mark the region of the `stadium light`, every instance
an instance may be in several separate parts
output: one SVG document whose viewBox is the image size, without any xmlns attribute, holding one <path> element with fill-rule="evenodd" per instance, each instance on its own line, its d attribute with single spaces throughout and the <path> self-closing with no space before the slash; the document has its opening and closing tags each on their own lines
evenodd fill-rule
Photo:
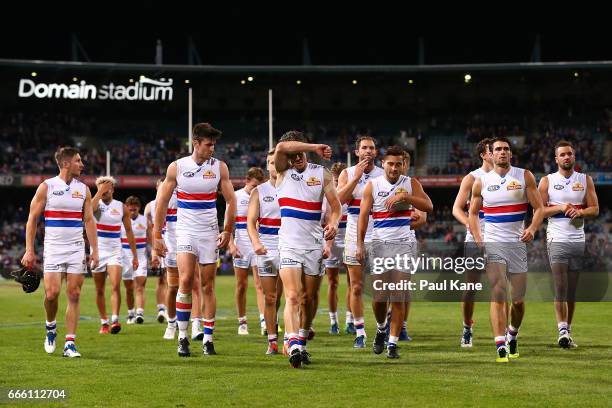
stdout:
<svg viewBox="0 0 612 408">
<path fill-rule="evenodd" d="M 296 80 L 296 84 L 299 85 L 301 85 L 301 80 Z"/>
<path fill-rule="evenodd" d="M 578 78 L 579 77 L 579 73 L 578 72 L 574 72 L 574 74 L 573 74 L 575 78 Z"/>
<path fill-rule="evenodd" d="M 72 79 L 75 83 L 78 79 L 77 77 L 73 77 Z"/>
<path fill-rule="evenodd" d="M 352 83 L 354 85 L 355 85 L 359 82 L 357 80 L 353 80 Z"/>
<path fill-rule="evenodd" d="M 251 82 L 255 79 L 251 76 L 248 76 L 247 79 L 250 83 Z"/>
<path fill-rule="evenodd" d="M 411 78 L 408 82 L 409 84 L 413 84 L 414 82 Z"/>
<path fill-rule="evenodd" d="M 187 78 L 184 82 L 186 83 L 184 84 L 189 84 L 190 82 L 189 78 L 188 80 Z"/>
<path fill-rule="evenodd" d="M 245 80 L 241 80 L 240 82 L 242 85 L 246 84 L 246 81 Z"/>
<path fill-rule="evenodd" d="M 32 72 L 31 75 L 32 77 L 36 77 L 37 75 L 37 73 L 36 72 Z"/>
<path fill-rule="evenodd" d="M 132 79 L 131 77 L 129 80 L 130 83 L 133 83 L 134 81 L 133 77 Z"/>
<path fill-rule="evenodd" d="M 466 84 L 470 82 L 472 78 L 470 74 L 468 74 L 470 73 L 466 74 L 465 73 L 464 80 Z"/>
</svg>

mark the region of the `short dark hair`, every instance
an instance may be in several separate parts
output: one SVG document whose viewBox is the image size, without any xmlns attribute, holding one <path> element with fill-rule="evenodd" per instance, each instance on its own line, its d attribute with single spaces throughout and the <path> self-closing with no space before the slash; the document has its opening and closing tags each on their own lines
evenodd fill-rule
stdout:
<svg viewBox="0 0 612 408">
<path fill-rule="evenodd" d="M 70 161 L 75 155 L 79 154 L 79 150 L 77 148 L 69 146 L 59 147 L 54 156 L 57 164 L 60 169 L 62 168 L 62 164 L 66 161 Z"/>
<path fill-rule="evenodd" d="M 507 143 L 509 146 L 511 151 L 512 149 L 512 144 L 510 140 L 505 137 L 499 136 L 498 136 L 490 139 L 490 148 L 492 152 L 494 143 L 499 142 Z"/>
<path fill-rule="evenodd" d="M 283 134 L 279 140 L 279 142 L 294 141 L 302 142 L 306 142 L 306 139 L 303 132 L 295 130 L 291 130 Z"/>
<path fill-rule="evenodd" d="M 403 158 L 404 158 L 404 155 L 405 151 L 401 146 L 397 145 L 394 145 L 387 148 L 384 155 L 385 159 L 388 156 L 399 156 Z"/>
<path fill-rule="evenodd" d="M 408 151 L 404 151 L 403 154 L 403 160 L 407 162 L 410 162 L 411 158 L 410 153 Z"/>
<path fill-rule="evenodd" d="M 267 154 L 267 156 L 273 156 L 275 153 L 275 148 L 273 148 L 269 150 Z"/>
<path fill-rule="evenodd" d="M 213 127 L 208 123 L 198 123 L 193 127 L 192 136 L 193 140 L 202 141 L 200 140 L 207 139 L 216 140 L 222 136 L 222 132 L 219 130 Z"/>
<path fill-rule="evenodd" d="M 135 196 L 130 196 L 125 200 L 125 204 L 126 206 L 133 205 L 137 205 L 135 206 L 141 207 L 141 202 L 139 198 Z"/>
<path fill-rule="evenodd" d="M 333 175 L 338 177 L 343 170 L 347 168 L 347 166 L 345 163 L 341 162 L 336 162 L 331 166 L 331 170 L 330 170 Z"/>
<path fill-rule="evenodd" d="M 482 154 L 484 154 L 486 150 L 491 151 L 492 147 L 491 138 L 484 138 L 477 143 L 476 148 L 476 153 L 478 158 L 480 159 Z"/>
<path fill-rule="evenodd" d="M 566 140 L 562 140 L 557 143 L 556 144 L 554 148 L 555 154 L 556 155 L 557 153 L 557 149 L 560 147 L 569 147 L 574 151 L 575 149 L 571 142 L 570 142 Z"/>
<path fill-rule="evenodd" d="M 361 142 L 364 140 L 369 140 L 373 142 L 376 148 L 376 146 L 377 142 L 375 138 L 369 135 L 360 135 L 356 140 L 355 145 L 355 149 L 358 150 L 359 150 Z"/>
<path fill-rule="evenodd" d="M 256 179 L 261 182 L 265 179 L 265 175 L 263 169 L 262 169 L 258 167 L 251 167 L 247 172 L 246 176 L 247 180 L 252 179 Z"/>
</svg>

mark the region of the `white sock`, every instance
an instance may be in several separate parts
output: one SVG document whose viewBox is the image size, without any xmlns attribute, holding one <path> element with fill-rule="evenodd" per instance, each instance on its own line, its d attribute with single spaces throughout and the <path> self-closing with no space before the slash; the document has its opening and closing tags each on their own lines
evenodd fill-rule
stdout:
<svg viewBox="0 0 612 408">
<path fill-rule="evenodd" d="M 516 328 L 511 325 L 509 325 L 508 328 L 508 340 L 514 340 L 517 338 L 518 334 L 519 328 Z"/>
<path fill-rule="evenodd" d="M 330 322 L 333 325 L 338 323 L 337 318 L 337 312 L 329 312 Z"/>
<path fill-rule="evenodd" d="M 356 336 L 365 336 L 366 334 L 365 329 L 364 318 L 362 317 L 358 318 L 355 318 L 355 322 Z"/>
<path fill-rule="evenodd" d="M 381 332 L 385 331 L 386 327 L 386 322 L 381 323 L 377 322 L 377 328 L 379 332 Z"/>
<path fill-rule="evenodd" d="M 118 315 L 112 315 L 111 318 L 111 322 L 118 322 Z"/>
<path fill-rule="evenodd" d="M 46 330 L 53 333 L 56 333 L 57 328 L 56 321 L 57 320 L 51 321 L 53 322 L 46 321 Z"/>
<path fill-rule="evenodd" d="M 261 328 L 265 328 L 266 327 L 264 314 L 259 313 L 261 314 L 259 314 L 260 326 Z"/>
<path fill-rule="evenodd" d="M 389 336 L 388 346 L 389 345 L 397 345 L 398 341 L 399 341 L 399 337 L 395 336 Z"/>
<path fill-rule="evenodd" d="M 101 323 L 101 325 L 107 325 L 109 324 L 109 320 L 107 319 L 100 319 Z"/>
<path fill-rule="evenodd" d="M 567 322 L 559 322 L 558 325 L 559 334 L 564 334 L 564 332 L 568 332 L 568 326 Z"/>
<path fill-rule="evenodd" d="M 200 318 L 193 318 L 191 319 L 192 327 L 192 333 L 195 334 L 200 333 L 198 332 L 202 331 L 201 327 Z"/>
<path fill-rule="evenodd" d="M 137 314 L 138 315 L 143 316 L 144 312 L 144 309 L 142 308 L 137 308 L 136 312 Z"/>
<path fill-rule="evenodd" d="M 347 324 L 354 323 L 354 319 L 353 315 L 351 311 L 346 311 L 346 322 Z"/>
<path fill-rule="evenodd" d="M 135 313 L 135 309 L 128 309 L 128 316 L 130 317 L 134 317 Z"/>
<path fill-rule="evenodd" d="M 157 307 L 158 311 L 165 311 L 166 308 L 164 304 L 157 304 Z"/>
</svg>

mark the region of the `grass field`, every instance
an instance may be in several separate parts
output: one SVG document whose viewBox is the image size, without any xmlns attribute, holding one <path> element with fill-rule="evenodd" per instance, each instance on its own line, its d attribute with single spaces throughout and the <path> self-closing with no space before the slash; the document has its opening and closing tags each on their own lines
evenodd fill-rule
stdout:
<svg viewBox="0 0 612 408">
<path fill-rule="evenodd" d="M 162 340 L 164 326 L 154 321 L 154 281 L 150 280 L 147 292 L 147 320 L 144 325 L 123 326 L 121 334 L 100 336 L 92 280 L 87 278 L 82 295 L 82 319 L 79 324 L 77 344 L 83 357 L 79 359 L 62 359 L 63 315 L 58 317 L 58 350 L 51 357 L 43 351 L 44 319 L 42 289 L 28 295 L 13 283 L 0 282 L 0 337 L 2 341 L 0 365 L 0 388 L 65 388 L 69 394 L 64 406 L 107 406 L 188 407 L 213 406 L 384 406 L 546 406 L 609 406 L 612 389 L 612 303 L 582 303 L 578 305 L 573 331 L 579 349 L 561 350 L 556 345 L 556 327 L 551 303 L 528 303 L 519 343 L 520 358 L 504 365 L 496 363 L 488 319 L 488 304 L 477 303 L 474 349 L 459 349 L 461 325 L 459 304 L 415 302 L 409 322 L 409 332 L 415 340 L 401 344 L 401 359 L 394 362 L 373 354 L 370 349 L 354 351 L 350 335 L 331 336 L 327 334 L 328 320 L 326 305 L 323 301 L 315 322 L 316 339 L 308 344 L 314 363 L 304 370 L 290 369 L 285 356 L 265 356 L 266 339 L 256 334 L 257 316 L 252 285 L 249 294 L 250 336 L 238 337 L 233 300 L 233 277 L 219 277 L 217 293 L 219 308 L 215 337 L 217 356 L 201 356 L 199 345 L 192 345 L 192 358 L 177 358 L 176 343 Z M 372 313 L 367 306 L 366 326 L 371 342 L 374 332 Z M 344 309 L 342 305 L 339 314 L 344 324 Z M 346 288 L 341 284 L 341 300 Z M 325 300 L 326 286 L 321 291 Z M 60 310 L 65 310 L 63 297 Z M 123 304 L 122 321 L 126 313 Z"/>
</svg>

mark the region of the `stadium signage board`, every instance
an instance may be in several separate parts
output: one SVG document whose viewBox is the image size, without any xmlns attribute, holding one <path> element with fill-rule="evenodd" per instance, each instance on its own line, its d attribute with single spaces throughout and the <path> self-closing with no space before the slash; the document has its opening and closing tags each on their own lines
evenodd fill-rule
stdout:
<svg viewBox="0 0 612 408">
<path fill-rule="evenodd" d="M 139 80 L 130 85 L 124 85 L 116 84 L 112 82 L 105 84 L 98 85 L 90 84 L 83 80 L 77 83 L 53 83 L 35 82 L 34 80 L 27 78 L 20 79 L 18 89 L 18 97 L 23 98 L 52 99 L 87 100 L 143 101 L 172 101 L 174 92 L 173 87 L 173 79 L 165 79 L 155 80 L 142 76 Z"/>
</svg>

